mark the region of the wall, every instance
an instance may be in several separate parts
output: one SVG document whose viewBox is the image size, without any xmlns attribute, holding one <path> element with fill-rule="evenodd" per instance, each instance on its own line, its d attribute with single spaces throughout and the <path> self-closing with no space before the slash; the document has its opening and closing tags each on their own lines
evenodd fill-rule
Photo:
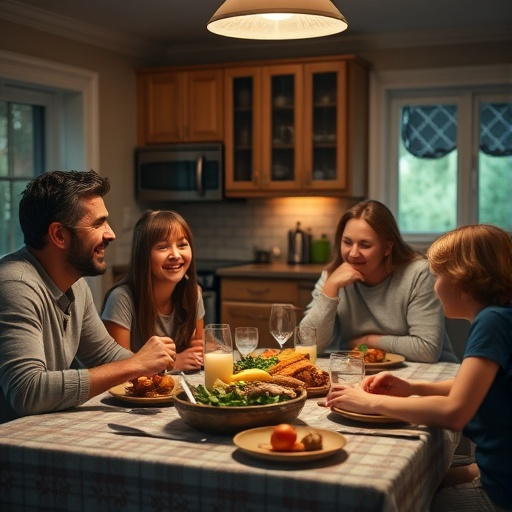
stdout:
<svg viewBox="0 0 512 512">
<path fill-rule="evenodd" d="M 99 75 L 100 125 L 99 141 L 100 145 L 100 173 L 111 178 L 112 189 L 106 200 L 112 223 L 119 239 L 109 247 L 107 257 L 109 264 L 122 264 L 128 262 L 131 237 L 131 227 L 147 205 L 138 205 L 134 199 L 133 180 L 133 152 L 136 142 L 135 68 L 147 65 L 194 63 L 248 59 L 341 53 L 356 53 L 370 62 L 375 70 L 407 69 L 491 64 L 510 62 L 511 48 L 510 41 L 463 43 L 454 38 L 453 43 L 426 47 L 421 47 L 411 35 L 411 44 L 402 49 L 367 47 L 359 42 L 352 46 L 319 40 L 300 45 L 259 46 L 259 50 L 241 52 L 234 50 L 214 53 L 177 51 L 167 55 L 166 60 L 156 56 L 151 61 L 129 56 L 54 35 L 0 19 L 0 48 L 6 50 L 96 71 Z M 195 233 L 198 256 L 202 258 L 248 259 L 252 257 L 254 246 L 261 248 L 280 247 L 285 256 L 287 246 L 286 232 L 301 220 L 305 228 L 311 226 L 315 235 L 326 233 L 331 237 L 340 214 L 348 205 L 340 200 L 296 200 L 252 200 L 221 203 L 178 205 L 159 205 L 168 208 L 174 208 L 184 215 Z M 226 48 L 234 46 L 226 40 Z"/>
</svg>

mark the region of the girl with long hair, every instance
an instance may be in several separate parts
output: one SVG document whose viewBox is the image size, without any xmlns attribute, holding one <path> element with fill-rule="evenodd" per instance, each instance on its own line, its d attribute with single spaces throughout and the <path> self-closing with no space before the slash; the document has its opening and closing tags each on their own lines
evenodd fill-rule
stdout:
<svg viewBox="0 0 512 512">
<path fill-rule="evenodd" d="M 177 356 L 175 368 L 179 370 L 193 370 L 200 369 L 203 359 L 203 327 L 204 307 L 200 289 L 197 284 L 195 260 L 193 254 L 193 239 L 191 231 L 184 219 L 176 212 L 159 210 L 146 212 L 138 221 L 134 231 L 128 275 L 113 286 L 106 295 L 101 316 L 109 333 L 122 346 L 136 352 L 141 348 L 147 339 L 154 335 L 164 335 L 172 338 L 176 346 Z"/>
</svg>

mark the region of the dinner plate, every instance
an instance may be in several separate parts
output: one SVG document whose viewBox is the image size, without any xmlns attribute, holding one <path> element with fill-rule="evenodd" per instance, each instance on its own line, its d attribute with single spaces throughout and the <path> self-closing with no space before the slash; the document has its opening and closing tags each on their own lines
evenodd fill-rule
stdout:
<svg viewBox="0 0 512 512">
<path fill-rule="evenodd" d="M 141 404 L 149 404 L 166 403 L 173 402 L 173 394 L 169 395 L 160 395 L 156 397 L 138 397 L 132 396 L 127 394 L 126 388 L 129 384 L 129 381 L 124 383 L 113 387 L 108 390 L 111 395 L 117 399 L 125 402 Z"/>
<path fill-rule="evenodd" d="M 236 446 L 245 453 L 260 459 L 279 461 L 287 461 L 291 462 L 316 460 L 327 457 L 341 450 L 346 444 L 347 440 L 343 435 L 333 431 L 324 429 L 320 429 L 304 426 L 294 426 L 297 432 L 297 438 L 299 441 L 309 433 L 316 432 L 322 436 L 322 442 L 323 446 L 321 450 L 294 452 L 280 452 L 272 451 L 270 443 L 270 439 L 275 426 L 269 426 L 267 427 L 261 427 L 243 431 L 237 434 L 233 439 Z"/>
<path fill-rule="evenodd" d="M 397 354 L 387 353 L 385 357 L 385 360 L 381 362 L 377 362 L 373 363 L 365 361 L 365 368 L 381 368 L 392 367 L 400 364 L 405 361 L 405 356 Z"/>
<path fill-rule="evenodd" d="M 377 414 L 367 414 L 357 413 L 349 411 L 336 407 L 332 407 L 331 411 L 352 420 L 357 421 L 369 423 L 403 423 L 403 421 L 383 415 Z"/>
<path fill-rule="evenodd" d="M 330 388 L 330 385 L 324 385 L 326 386 L 314 387 L 310 387 L 306 388 L 308 398 L 326 396 Z"/>
</svg>

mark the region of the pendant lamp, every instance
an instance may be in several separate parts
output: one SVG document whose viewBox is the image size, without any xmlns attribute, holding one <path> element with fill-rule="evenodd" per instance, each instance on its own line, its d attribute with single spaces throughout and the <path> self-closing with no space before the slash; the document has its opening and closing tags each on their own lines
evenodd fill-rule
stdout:
<svg viewBox="0 0 512 512">
<path fill-rule="evenodd" d="M 348 25 L 346 20 L 336 7 L 331 0 L 225 0 L 209 21 L 207 27 L 209 31 L 218 35 L 236 38 L 262 40 L 278 40 L 301 39 L 326 36 L 338 33 L 347 29 Z"/>
</svg>

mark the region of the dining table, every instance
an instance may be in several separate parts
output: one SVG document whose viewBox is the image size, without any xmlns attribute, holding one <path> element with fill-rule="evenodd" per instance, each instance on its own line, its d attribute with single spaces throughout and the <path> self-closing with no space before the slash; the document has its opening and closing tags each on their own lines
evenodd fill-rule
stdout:
<svg viewBox="0 0 512 512">
<path fill-rule="evenodd" d="M 172 400 L 143 407 L 154 414 L 132 414 L 141 408 L 106 391 L 74 409 L 24 417 L 0 425 L 0 508 L 3 512 L 40 511 L 141 512 L 145 511 L 272 512 L 285 511 L 310 512 L 412 512 L 427 511 L 432 497 L 449 465 L 460 434 L 446 429 L 399 423 L 373 423 L 350 418 L 318 405 L 321 396 L 309 397 L 293 425 L 339 432 L 347 442 L 342 448 L 324 458 L 312 460 L 276 460 L 259 458 L 235 446 L 232 435 L 202 433 L 187 425 L 179 415 Z M 459 364 L 441 362 L 432 364 L 405 362 L 384 369 L 406 378 L 436 381 L 452 378 L 458 372 Z M 178 437 L 174 439 L 118 432 L 111 425 L 148 429 L 153 433 Z M 195 385 L 204 383 L 204 372 L 187 374 L 187 381 Z M 327 368 L 328 358 L 317 358 L 318 367 Z"/>
</svg>

